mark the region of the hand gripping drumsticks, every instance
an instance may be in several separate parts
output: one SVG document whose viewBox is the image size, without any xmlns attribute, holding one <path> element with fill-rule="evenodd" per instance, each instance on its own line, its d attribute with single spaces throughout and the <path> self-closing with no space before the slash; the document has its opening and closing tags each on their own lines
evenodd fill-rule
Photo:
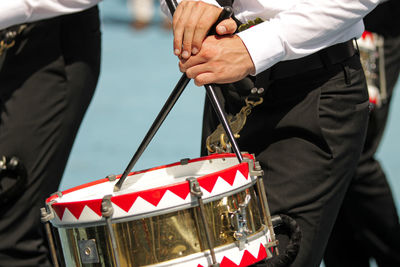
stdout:
<svg viewBox="0 0 400 267">
<path fill-rule="evenodd" d="M 142 142 L 123 173 L 121 177 L 114 187 L 114 193 L 120 190 L 124 181 L 133 167 L 148 145 L 171 110 L 190 80 L 185 74 L 183 74 L 153 123 Z M 207 95 L 225 131 L 239 162 L 243 162 L 243 158 L 224 113 L 220 105 L 212 85 L 205 85 Z M 215 34 L 215 27 L 222 21 L 231 17 L 233 12 L 231 7 L 224 7 L 216 23 L 212 27 L 209 33 L 209 35 Z M 175 0 L 165 0 L 172 15 L 174 14 L 177 4 Z"/>
</svg>

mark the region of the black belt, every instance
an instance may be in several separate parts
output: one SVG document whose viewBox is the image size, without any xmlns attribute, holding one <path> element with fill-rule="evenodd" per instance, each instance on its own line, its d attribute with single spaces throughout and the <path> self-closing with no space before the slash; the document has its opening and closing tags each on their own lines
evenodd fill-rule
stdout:
<svg viewBox="0 0 400 267">
<path fill-rule="evenodd" d="M 271 80 L 281 79 L 296 75 L 303 74 L 307 72 L 324 68 L 329 69 L 331 66 L 342 62 L 358 53 L 358 49 L 355 48 L 355 40 L 349 40 L 349 41 L 342 43 L 337 44 L 305 57 L 297 59 L 292 60 L 282 61 L 273 66 L 270 70 L 271 70 L 269 78 Z"/>
</svg>

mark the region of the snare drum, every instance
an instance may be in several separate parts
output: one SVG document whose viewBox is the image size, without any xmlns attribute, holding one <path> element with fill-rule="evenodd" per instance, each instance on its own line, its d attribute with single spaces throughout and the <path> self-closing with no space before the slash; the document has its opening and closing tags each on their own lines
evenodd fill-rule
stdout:
<svg viewBox="0 0 400 267">
<path fill-rule="evenodd" d="M 65 263 L 68 266 L 208 266 L 218 262 L 222 266 L 247 266 L 271 256 L 276 243 L 261 178 L 262 172 L 258 167 L 252 155 L 245 154 L 243 162 L 239 164 L 235 154 L 215 154 L 210 156 L 194 159 L 188 159 L 172 164 L 137 172 L 130 173 L 119 191 L 114 193 L 114 185 L 119 177 L 110 177 L 70 189 L 54 195 L 46 200 L 46 206 L 53 229 L 57 233 Z"/>
</svg>

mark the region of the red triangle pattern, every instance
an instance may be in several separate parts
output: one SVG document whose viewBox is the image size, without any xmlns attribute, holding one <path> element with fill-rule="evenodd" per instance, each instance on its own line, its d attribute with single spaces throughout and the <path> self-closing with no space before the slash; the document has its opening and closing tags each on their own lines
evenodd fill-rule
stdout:
<svg viewBox="0 0 400 267">
<path fill-rule="evenodd" d="M 246 180 L 248 179 L 249 167 L 247 163 L 241 163 L 238 168 L 238 172 L 239 170 L 243 176 L 244 176 Z"/>
<path fill-rule="evenodd" d="M 241 261 L 239 266 L 249 266 L 257 262 L 258 260 L 247 250 L 245 250 Z"/>
<path fill-rule="evenodd" d="M 79 219 L 80 216 L 85 206 L 86 206 L 86 202 L 70 202 L 67 207 L 68 209 L 76 219 Z"/>
<path fill-rule="evenodd" d="M 183 199 L 187 197 L 190 192 L 189 183 L 187 182 L 183 182 L 175 185 L 156 188 L 138 192 L 111 197 L 111 201 L 126 212 L 128 212 L 139 196 L 148 202 L 155 206 L 157 206 L 167 190 L 168 190 Z M 248 167 L 248 163 L 240 163 L 242 164 L 215 173 L 203 176 L 198 179 L 200 186 L 211 193 L 217 180 L 219 176 L 232 186 L 234 183 L 237 171 L 240 171 L 247 180 Z M 75 218 L 79 219 L 86 204 L 90 208 L 101 217 L 101 199 L 97 199 L 95 200 L 89 200 L 81 202 L 61 203 L 52 205 L 58 217 L 62 220 L 66 208 L 68 208 Z"/>
<path fill-rule="evenodd" d="M 197 267 L 205 267 L 203 265 L 199 264 L 198 263 Z"/>
<path fill-rule="evenodd" d="M 224 257 L 220 264 L 220 267 L 237 267 L 240 266 L 234 263 L 234 262 L 229 259 L 225 257 Z"/>
<path fill-rule="evenodd" d="M 218 178 L 219 177 L 220 177 L 228 183 L 228 184 L 233 185 L 238 170 L 239 171 L 240 171 L 245 178 L 248 179 L 248 164 L 246 163 L 242 163 L 238 166 L 234 166 L 225 170 L 219 171 L 212 174 L 206 175 L 198 179 L 199 185 L 204 189 L 211 193 L 214 188 L 215 185 Z"/>
<path fill-rule="evenodd" d="M 211 193 L 214 187 L 219 176 L 218 174 L 211 174 L 199 178 L 198 181 L 199 185 L 204 189 Z"/>
<path fill-rule="evenodd" d="M 257 258 L 257 262 L 262 260 L 268 257 L 267 251 L 265 247 L 264 247 L 262 243 L 260 244 L 259 253 Z"/>
<path fill-rule="evenodd" d="M 102 216 L 102 212 L 101 208 L 102 204 L 102 200 L 100 199 L 94 199 L 96 200 L 91 200 L 86 202 L 86 205 L 96 213 L 97 215 Z"/>
<path fill-rule="evenodd" d="M 90 200 L 83 202 L 78 202 L 64 203 L 58 204 L 56 203 L 52 205 L 53 208 L 60 220 L 62 220 L 66 207 L 76 219 L 79 219 L 83 210 L 86 205 L 91 209 L 97 214 L 100 216 L 102 215 L 101 210 L 101 204 L 102 200 L 101 199 L 97 199 L 95 200 Z"/>
<path fill-rule="evenodd" d="M 239 171 L 246 179 L 247 181 L 248 177 L 248 164 L 246 163 L 241 163 L 240 165 L 232 167 L 226 170 L 222 171 L 220 177 L 232 186 L 235 180 L 237 172 Z"/>
<path fill-rule="evenodd" d="M 117 196 L 112 197 L 111 199 L 113 203 L 122 209 L 126 212 L 128 212 L 139 196 L 143 199 L 155 206 L 157 206 L 161 200 L 167 190 L 172 192 L 183 199 L 187 199 L 186 198 L 190 191 L 188 182 L 185 182 L 171 186 L 167 186 L 160 188 L 156 188 L 148 190 Z"/>
<path fill-rule="evenodd" d="M 60 220 L 62 220 L 64 213 L 66 207 L 63 205 L 57 205 L 57 203 L 56 203 L 52 205 L 52 207 Z"/>
<path fill-rule="evenodd" d="M 267 256 L 266 249 L 261 243 L 260 246 L 259 252 L 257 258 L 256 258 L 247 250 L 244 251 L 243 256 L 240 263 L 238 265 L 226 257 L 224 257 L 220 264 L 220 267 L 242 267 L 249 266 L 266 258 Z"/>
<path fill-rule="evenodd" d="M 139 193 L 133 193 L 129 194 L 117 196 L 112 197 L 111 200 L 113 203 L 122 209 L 126 212 L 128 212 L 136 200 L 139 195 Z"/>
<path fill-rule="evenodd" d="M 188 182 L 183 182 L 183 183 L 173 186 L 168 190 L 170 191 L 184 200 L 185 200 L 189 193 L 190 193 L 190 189 L 189 184 Z"/>
<path fill-rule="evenodd" d="M 157 206 L 160 201 L 164 195 L 167 189 L 165 188 L 159 188 L 156 190 L 148 190 L 140 192 L 140 194 L 139 196 L 148 202 L 155 206 Z"/>
<path fill-rule="evenodd" d="M 225 172 L 224 171 L 223 175 L 220 177 L 224 180 L 229 184 L 232 186 L 235 180 L 236 174 L 238 170 L 235 168 L 236 169 L 232 169 Z"/>
</svg>

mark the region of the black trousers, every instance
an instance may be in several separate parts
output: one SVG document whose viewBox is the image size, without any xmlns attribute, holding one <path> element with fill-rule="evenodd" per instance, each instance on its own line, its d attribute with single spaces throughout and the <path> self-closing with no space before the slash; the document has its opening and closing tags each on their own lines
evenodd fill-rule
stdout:
<svg viewBox="0 0 400 267">
<path fill-rule="evenodd" d="M 319 266 L 332 228 L 346 192 L 354 174 L 364 142 L 368 117 L 368 94 L 364 74 L 357 54 L 340 63 L 304 73 L 300 75 L 292 75 L 286 78 L 257 83 L 266 89 L 263 104 L 254 108 L 238 139 L 240 149 L 254 154 L 264 170 L 264 181 L 271 214 L 287 214 L 296 220 L 300 226 L 303 235 L 299 253 L 293 266 L 310 267 Z M 222 99 L 227 113 L 235 114 L 243 105 L 243 98 L 228 86 L 221 85 Z M 203 124 L 203 155 L 204 153 L 204 140 L 215 128 L 218 123 L 216 116 L 207 100 L 206 103 Z M 279 237 L 282 252 L 286 242 Z"/>
<path fill-rule="evenodd" d="M 400 266 L 400 229 L 399 218 L 388 182 L 379 162 L 375 158 L 375 153 L 380 143 L 387 121 L 392 93 L 400 72 L 400 36 L 398 37 L 386 37 L 384 43 L 388 97 L 388 101 L 379 108 L 373 110 L 370 115 L 369 123 L 366 141 L 361 158 L 358 165 L 356 174 L 350 186 L 330 239 L 324 259 L 326 267 L 337 266 L 369 266 L 369 259 L 374 258 L 379 266 Z"/>
<path fill-rule="evenodd" d="M 98 9 L 95 7 L 82 12 L 42 21 L 29 25 L 17 38 L 15 46 L 8 51 L 0 76 L 0 155 L 17 156 L 26 167 L 28 176 L 27 181 L 7 203 L 2 203 L 0 217 L 0 266 L 50 266 L 46 237 L 40 219 L 40 208 L 44 207 L 45 199 L 52 193 L 57 191 L 73 142 L 86 110 L 90 102 L 96 86 L 100 69 L 101 36 L 99 25 Z M 2 184 L 0 191 L 6 186 L 14 186 L 11 184 Z M 2 183 L 13 179 L 2 178 Z"/>
</svg>

